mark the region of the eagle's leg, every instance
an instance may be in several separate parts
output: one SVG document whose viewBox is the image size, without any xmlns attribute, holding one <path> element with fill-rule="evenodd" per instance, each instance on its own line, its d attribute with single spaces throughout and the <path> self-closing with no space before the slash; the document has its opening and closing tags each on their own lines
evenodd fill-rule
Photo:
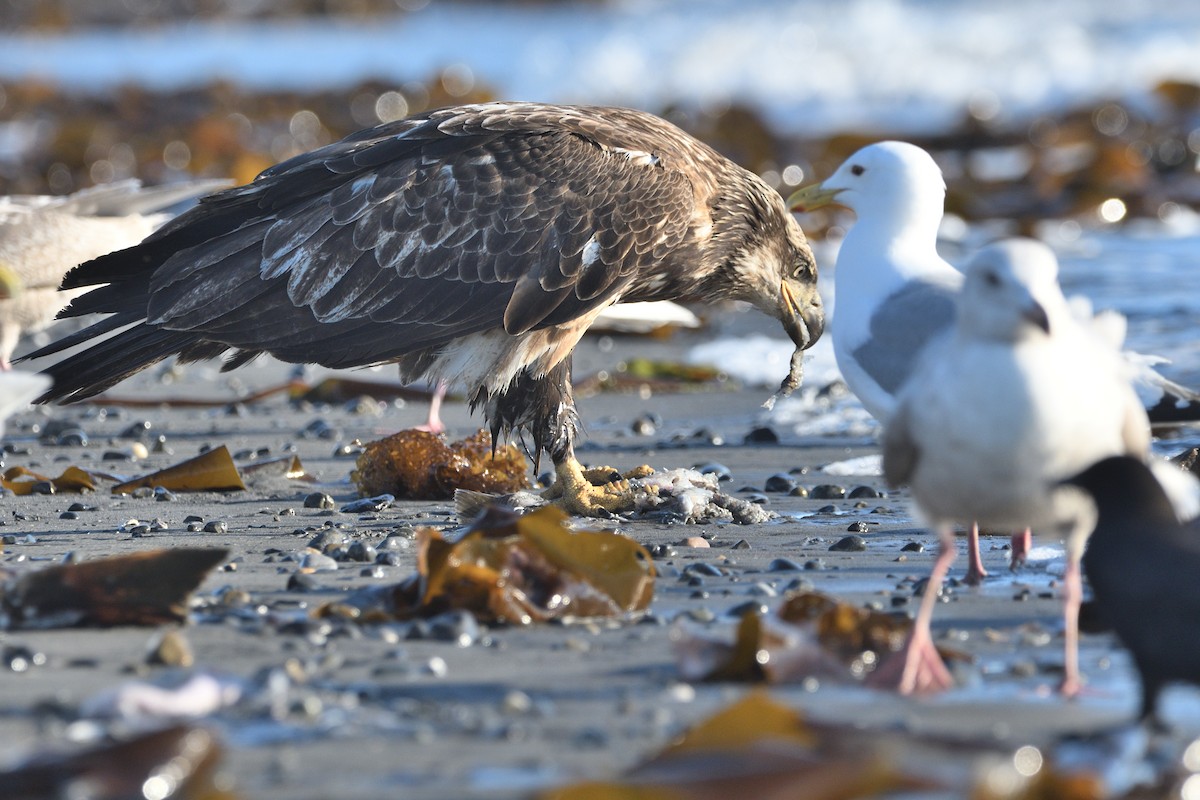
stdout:
<svg viewBox="0 0 1200 800">
<path fill-rule="evenodd" d="M 586 516 L 603 516 L 633 509 L 633 500 L 628 481 L 622 479 L 610 468 L 584 470 L 574 455 L 574 444 L 579 428 L 570 380 L 570 359 L 566 358 L 541 378 L 523 371 L 503 393 L 487 399 L 487 412 L 494 440 L 505 430 L 524 429 L 531 434 L 537 454 L 547 451 L 555 467 L 556 480 L 544 495 L 562 505 L 569 513 Z"/>
</svg>

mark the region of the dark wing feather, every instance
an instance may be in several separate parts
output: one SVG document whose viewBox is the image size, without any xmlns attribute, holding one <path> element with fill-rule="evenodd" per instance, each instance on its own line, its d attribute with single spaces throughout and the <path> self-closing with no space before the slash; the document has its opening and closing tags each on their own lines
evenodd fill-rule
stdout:
<svg viewBox="0 0 1200 800">
<path fill-rule="evenodd" d="M 161 340 L 139 331 L 141 353 L 158 353 L 179 342 L 208 342 L 247 352 L 267 351 L 287 360 L 346 366 L 384 362 L 473 333 L 501 327 L 514 334 L 569 321 L 613 301 L 637 281 L 639 272 L 675 250 L 685 250 L 701 187 L 679 131 L 634 112 L 496 104 L 450 110 L 374 128 L 267 170 L 254 183 L 206 198 L 135 248 L 97 259 L 72 271 L 63 286 L 109 284 L 78 299 L 66 313 L 117 312 L 126 320 L 143 308 L 147 326 L 165 333 Z M 91 391 L 66 362 L 51 371 L 64 384 L 56 397 Z M 653 159 L 630 156 L 629 148 L 654 153 Z"/>
</svg>

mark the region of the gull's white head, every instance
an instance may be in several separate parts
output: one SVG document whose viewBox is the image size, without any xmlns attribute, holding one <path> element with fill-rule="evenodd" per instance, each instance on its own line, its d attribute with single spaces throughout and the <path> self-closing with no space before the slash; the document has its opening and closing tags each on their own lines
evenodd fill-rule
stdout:
<svg viewBox="0 0 1200 800">
<path fill-rule="evenodd" d="M 831 204 L 841 205 L 855 211 L 860 224 L 873 222 L 909 224 L 913 220 L 919 220 L 936 228 L 942 216 L 946 189 L 942 172 L 931 156 L 920 147 L 900 141 L 883 141 L 862 148 L 849 158 L 826 180 L 819 184 L 800 189 L 789 198 L 789 205 L 793 210 L 805 211 Z"/>
<path fill-rule="evenodd" d="M 996 242 L 980 250 L 967 264 L 963 289 L 958 301 L 958 330 L 964 335 L 993 340 L 1014 342 L 1033 336 L 1045 336 L 1053 333 L 1052 324 L 1064 319 L 1065 300 L 1057 280 L 1058 266 L 1055 255 L 1046 245 L 1031 239 L 1014 238 Z"/>
</svg>

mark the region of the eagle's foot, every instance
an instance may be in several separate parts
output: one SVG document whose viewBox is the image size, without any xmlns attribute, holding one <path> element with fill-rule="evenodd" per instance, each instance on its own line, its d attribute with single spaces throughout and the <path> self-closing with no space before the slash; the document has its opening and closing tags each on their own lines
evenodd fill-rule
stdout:
<svg viewBox="0 0 1200 800">
<path fill-rule="evenodd" d="M 556 466 L 556 480 L 543 494 L 544 497 L 555 501 L 571 514 L 594 517 L 604 517 L 633 510 L 635 506 L 635 491 L 630 484 L 629 479 L 643 477 L 653 471 L 648 467 L 640 467 L 623 474 L 611 467 L 597 467 L 584 470 L 573 457 Z"/>
</svg>

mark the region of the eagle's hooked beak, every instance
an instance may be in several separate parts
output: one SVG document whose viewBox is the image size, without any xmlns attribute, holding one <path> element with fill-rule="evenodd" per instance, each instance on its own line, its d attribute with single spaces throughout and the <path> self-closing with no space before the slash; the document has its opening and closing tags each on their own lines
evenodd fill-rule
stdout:
<svg viewBox="0 0 1200 800">
<path fill-rule="evenodd" d="M 22 287 L 22 282 L 17 274 L 13 270 L 0 263 L 0 299 L 8 299 L 17 295 Z"/>
<path fill-rule="evenodd" d="M 791 285 L 786 280 L 780 283 L 780 293 L 782 310 L 781 317 L 785 330 L 798 349 L 806 349 L 814 344 L 822 334 L 824 326 L 823 308 L 818 295 L 813 291 L 811 301 L 806 305 L 802 305 Z"/>
<path fill-rule="evenodd" d="M 802 212 L 811 211 L 834 203 L 836 197 L 844 189 L 826 189 L 823 184 L 813 184 L 797 190 L 789 196 L 786 202 L 789 209 L 795 212 Z"/>
</svg>

